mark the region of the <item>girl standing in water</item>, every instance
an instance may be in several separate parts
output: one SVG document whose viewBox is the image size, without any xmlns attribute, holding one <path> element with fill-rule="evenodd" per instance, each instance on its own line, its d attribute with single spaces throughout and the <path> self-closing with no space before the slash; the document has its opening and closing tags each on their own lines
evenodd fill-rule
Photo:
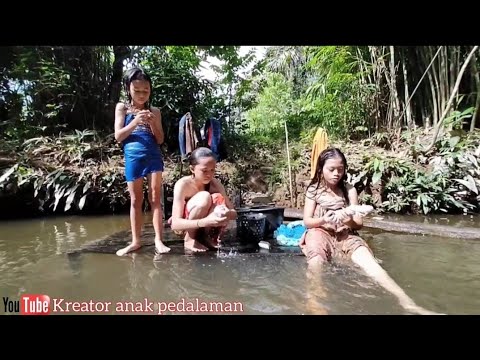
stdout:
<svg viewBox="0 0 480 360">
<path fill-rule="evenodd" d="M 160 145 L 164 140 L 164 134 L 162 126 L 160 110 L 156 107 L 151 106 L 150 101 L 152 85 L 149 75 L 139 68 L 130 68 L 124 76 L 124 88 L 126 93 L 127 101 L 118 103 L 115 110 L 115 139 L 123 145 L 125 161 L 125 175 L 131 200 L 130 211 L 130 218 L 132 234 L 132 243 L 126 247 L 117 251 L 117 255 L 122 256 L 141 247 L 142 212 L 143 196 L 143 183 L 145 176 L 148 181 L 148 195 L 153 214 L 153 224 L 155 232 L 155 253 L 164 253 L 171 250 L 162 243 L 163 229 L 163 217 L 161 205 L 163 161 Z"/>
</svg>

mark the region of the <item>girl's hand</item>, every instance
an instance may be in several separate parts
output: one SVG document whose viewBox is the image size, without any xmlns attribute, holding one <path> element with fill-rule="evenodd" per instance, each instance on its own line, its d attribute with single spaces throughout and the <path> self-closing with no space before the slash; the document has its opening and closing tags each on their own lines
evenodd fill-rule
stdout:
<svg viewBox="0 0 480 360">
<path fill-rule="evenodd" d="M 228 215 L 229 209 L 224 205 L 217 205 L 214 209 L 214 213 L 219 217 L 224 217 Z"/>
<path fill-rule="evenodd" d="M 147 114 L 145 113 L 150 112 L 146 110 L 142 110 L 135 114 L 135 116 L 131 123 L 132 123 L 136 126 L 135 127 L 139 125 L 140 124 L 146 124 L 147 122 Z"/>
<path fill-rule="evenodd" d="M 229 219 L 225 216 L 219 216 L 213 212 L 203 219 L 201 219 L 202 225 L 205 227 L 217 227 L 226 226 Z"/>
<path fill-rule="evenodd" d="M 352 220 L 352 215 L 354 215 L 345 209 L 341 209 L 334 212 L 335 218 L 336 223 L 339 225 L 344 224 L 342 223 L 348 222 Z"/>
<path fill-rule="evenodd" d="M 154 119 L 155 121 L 155 116 L 151 111 L 147 110 L 142 110 L 136 115 L 141 117 L 142 121 L 145 125 L 153 125 Z"/>
<path fill-rule="evenodd" d="M 329 210 L 323 215 L 322 219 L 324 224 L 330 224 L 328 223 L 335 225 L 337 224 L 336 221 L 335 211 Z"/>
</svg>

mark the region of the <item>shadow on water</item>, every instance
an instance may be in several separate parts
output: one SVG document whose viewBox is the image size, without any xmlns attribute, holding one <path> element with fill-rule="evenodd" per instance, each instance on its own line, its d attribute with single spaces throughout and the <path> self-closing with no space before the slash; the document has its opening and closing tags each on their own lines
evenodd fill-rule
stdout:
<svg viewBox="0 0 480 360">
<path fill-rule="evenodd" d="M 127 301 L 176 302 L 181 302 L 240 303 L 244 314 L 310 314 L 307 299 L 309 284 L 306 274 L 306 258 L 299 255 L 298 248 L 279 249 L 275 252 L 226 244 L 219 255 L 216 251 L 192 255 L 183 250 L 182 241 L 167 229 L 167 240 L 172 249 L 171 253 L 162 255 L 154 261 L 152 228 L 146 225 L 143 237 L 146 246 L 136 253 L 120 258 L 113 253 L 129 241 L 129 216 L 104 216 L 100 217 L 61 217 L 0 223 L 0 294 L 18 299 L 22 293 L 45 293 L 51 297 L 71 301 L 108 301 L 114 304 Z M 389 273 L 419 305 L 434 311 L 450 314 L 472 314 L 480 311 L 480 241 L 386 232 L 376 229 L 364 229 L 361 233 Z M 395 299 L 349 263 L 334 263 L 325 266 L 321 279 L 322 290 L 326 296 L 317 299 L 329 314 L 404 314 Z M 109 308 L 107 313 L 120 313 L 116 308 Z M 215 313 L 229 313 L 218 309 L 214 309 Z"/>
</svg>

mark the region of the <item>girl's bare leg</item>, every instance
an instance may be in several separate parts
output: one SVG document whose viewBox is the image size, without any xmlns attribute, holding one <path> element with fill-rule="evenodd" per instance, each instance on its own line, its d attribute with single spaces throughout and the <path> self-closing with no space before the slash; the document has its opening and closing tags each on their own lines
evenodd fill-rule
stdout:
<svg viewBox="0 0 480 360">
<path fill-rule="evenodd" d="M 153 215 L 153 219 L 152 220 L 154 228 L 155 234 L 155 247 L 157 253 L 165 253 L 170 251 L 170 248 L 163 244 L 163 217 L 161 204 L 162 188 L 162 172 L 156 172 L 148 175 L 148 180 L 149 200 Z"/>
<path fill-rule="evenodd" d="M 322 299 L 326 299 L 326 295 L 322 283 L 322 273 L 324 260 L 320 256 L 316 256 L 308 261 L 307 278 L 307 310 L 308 314 L 317 315 L 328 315 L 327 311 L 318 300 Z"/>
<path fill-rule="evenodd" d="M 308 259 L 307 280 L 307 310 L 308 314 L 326 315 L 328 310 L 321 304 L 320 300 L 325 299 L 326 295 L 322 282 L 322 275 L 324 264 L 328 258 L 328 240 L 322 232 L 312 229 L 307 232 L 300 242 L 300 246 L 303 252 Z"/>
<path fill-rule="evenodd" d="M 130 252 L 137 250 L 142 246 L 141 241 L 142 217 L 143 191 L 143 178 L 140 178 L 128 183 L 127 184 L 130 196 L 131 203 L 130 208 L 130 217 L 132 236 L 132 243 L 116 252 L 117 256 L 123 256 Z"/>
<path fill-rule="evenodd" d="M 201 219 L 207 216 L 212 205 L 211 195 L 205 191 L 201 191 L 193 196 L 188 202 L 186 206 L 189 211 L 189 219 Z M 203 252 L 208 250 L 208 248 L 200 243 L 197 239 L 198 229 L 192 229 L 186 231 L 184 246 L 185 248 L 194 252 Z"/>
<path fill-rule="evenodd" d="M 404 291 L 388 274 L 377 262 L 370 251 L 365 246 L 361 246 L 352 253 L 352 261 L 362 268 L 365 272 L 387 290 L 397 297 L 400 304 L 407 311 L 418 314 L 427 315 L 437 314 L 437 313 L 427 310 L 415 304 L 414 302 Z"/>
</svg>

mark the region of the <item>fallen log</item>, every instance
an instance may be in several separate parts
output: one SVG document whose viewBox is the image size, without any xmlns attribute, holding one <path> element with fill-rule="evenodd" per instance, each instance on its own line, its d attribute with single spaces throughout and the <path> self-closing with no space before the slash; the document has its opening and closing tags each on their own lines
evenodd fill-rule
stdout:
<svg viewBox="0 0 480 360">
<path fill-rule="evenodd" d="M 427 235 L 465 239 L 471 239 L 480 240 L 480 229 L 472 228 L 459 228 L 451 226 L 435 224 L 425 224 L 409 221 L 397 221 L 376 218 L 372 217 L 366 217 L 364 220 L 364 228 L 373 228 L 387 231 Z M 285 219 L 303 219 L 303 211 L 298 209 L 290 208 L 285 208 L 284 215 Z"/>
</svg>

